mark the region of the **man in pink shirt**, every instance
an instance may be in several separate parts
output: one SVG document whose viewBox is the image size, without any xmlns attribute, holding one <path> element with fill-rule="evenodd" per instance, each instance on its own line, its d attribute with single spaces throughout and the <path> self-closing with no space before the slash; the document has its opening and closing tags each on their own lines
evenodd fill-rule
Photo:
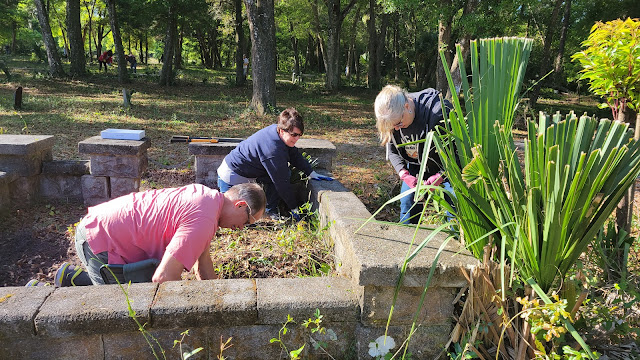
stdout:
<svg viewBox="0 0 640 360">
<path fill-rule="evenodd" d="M 180 280 L 182 271 L 193 269 L 198 279 L 213 279 L 217 278 L 209 251 L 211 241 L 219 227 L 238 229 L 253 223 L 263 216 L 266 200 L 262 187 L 254 183 L 236 185 L 224 194 L 199 184 L 193 184 L 178 188 L 168 188 L 128 194 L 88 209 L 88 213 L 76 227 L 76 248 L 78 256 L 87 270 L 92 284 L 105 284 L 104 277 L 113 276 L 105 271 L 103 264 L 115 265 L 124 263 L 124 280 L 136 282 L 151 281 L 161 283 L 167 281 Z M 57 286 L 85 285 L 89 283 L 86 274 L 69 264 L 57 272 L 55 282 Z M 128 264 L 133 264 L 132 276 L 127 277 Z M 142 272 L 148 274 L 140 277 L 140 270 L 135 264 L 143 264 Z"/>
</svg>

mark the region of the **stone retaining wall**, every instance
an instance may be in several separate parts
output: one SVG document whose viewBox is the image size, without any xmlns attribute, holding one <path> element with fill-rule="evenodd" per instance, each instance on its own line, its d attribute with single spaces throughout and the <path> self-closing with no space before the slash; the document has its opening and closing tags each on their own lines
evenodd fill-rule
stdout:
<svg viewBox="0 0 640 360">
<path fill-rule="evenodd" d="M 232 337 L 232 346 L 222 354 L 229 359 L 272 359 L 287 358 L 277 343 L 271 343 L 290 314 L 297 323 L 287 326 L 290 330 L 283 339 L 290 351 L 302 346 L 305 333 L 299 324 L 312 317 L 317 308 L 324 317 L 322 325 L 336 334 L 312 335 L 318 341 L 326 341 L 329 353 L 336 359 L 370 359 L 368 344 L 383 334 L 402 265 L 414 235 L 413 228 L 370 223 L 356 232 L 370 214 L 360 200 L 337 181 L 310 181 L 312 199 L 323 224 L 329 224 L 328 241 L 333 242 L 337 272 L 335 277 L 288 279 L 252 279 L 168 282 L 163 284 L 132 284 L 128 291 L 132 306 L 139 320 L 165 350 L 167 358 L 180 358 L 173 340 L 180 340 L 182 331 L 190 330 L 184 341 L 185 347 L 201 347 L 205 349 L 193 359 L 217 359 L 221 341 Z M 0 287 L 0 358 L 51 359 L 154 359 L 149 345 L 129 315 L 124 294 L 116 284 L 94 287 L 63 288 L 41 287 Z M 433 279 L 418 318 L 419 324 L 410 344 L 412 359 L 432 359 L 442 350 L 451 332 L 454 299 L 467 282 L 459 269 L 474 266 L 477 261 L 456 243 L 449 243 L 434 266 L 433 259 L 444 238 L 437 234 L 409 265 L 402 282 L 388 332 L 399 345 L 407 336 L 430 270 L 435 266 Z M 309 343 L 305 347 L 307 358 L 327 358 Z M 420 243 L 432 234 L 427 231 L 418 231 L 414 243 Z M 4 186 L 0 172 L 0 189 Z"/>
</svg>

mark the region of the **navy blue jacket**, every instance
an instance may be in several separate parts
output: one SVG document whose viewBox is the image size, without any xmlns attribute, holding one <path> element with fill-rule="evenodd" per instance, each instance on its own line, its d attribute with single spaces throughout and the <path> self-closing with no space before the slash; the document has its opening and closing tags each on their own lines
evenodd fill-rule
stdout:
<svg viewBox="0 0 640 360">
<path fill-rule="evenodd" d="M 294 209 L 299 206 L 291 187 L 290 178 L 289 163 L 301 170 L 309 176 L 312 171 L 310 164 L 300 153 L 296 147 L 288 147 L 282 140 L 278 134 L 277 125 L 273 124 L 258 131 L 242 142 L 226 156 L 225 160 L 230 169 L 239 175 L 249 178 L 263 179 L 267 177 L 273 182 L 278 193 L 290 209 Z"/>
</svg>

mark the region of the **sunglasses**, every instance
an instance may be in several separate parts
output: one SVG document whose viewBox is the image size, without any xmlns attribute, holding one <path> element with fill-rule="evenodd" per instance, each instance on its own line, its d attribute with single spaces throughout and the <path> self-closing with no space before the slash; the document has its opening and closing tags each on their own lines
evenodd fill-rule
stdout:
<svg viewBox="0 0 640 360">
<path fill-rule="evenodd" d="M 245 226 L 257 222 L 257 221 L 253 215 L 251 215 L 252 210 L 251 209 L 249 205 L 247 204 L 246 210 L 247 214 L 247 220 L 245 224 Z"/>
<path fill-rule="evenodd" d="M 293 137 L 300 137 L 304 134 L 294 132 L 292 131 L 288 131 L 287 129 L 287 133 L 288 133 Z"/>
</svg>

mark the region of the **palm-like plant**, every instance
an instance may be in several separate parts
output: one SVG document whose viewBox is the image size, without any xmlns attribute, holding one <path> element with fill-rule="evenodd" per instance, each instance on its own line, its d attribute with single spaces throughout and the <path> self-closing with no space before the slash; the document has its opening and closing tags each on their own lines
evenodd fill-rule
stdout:
<svg viewBox="0 0 640 360">
<path fill-rule="evenodd" d="M 445 144 L 441 139 L 435 141 L 450 181 L 455 192 L 457 217 L 467 248 L 480 260 L 485 247 L 491 238 L 485 235 L 496 229 L 493 214 L 489 211 L 491 194 L 487 193 L 487 188 L 479 184 L 467 184 L 462 177 L 462 170 L 474 159 L 474 151 L 482 149 L 492 177 L 497 178 L 500 165 L 500 147 L 498 142 L 501 135 L 495 132 L 494 123 L 501 124 L 504 129 L 503 140 L 510 140 L 512 145 L 511 129 L 533 40 L 520 38 L 481 39 L 471 42 L 471 59 L 472 83 L 468 83 L 463 60 L 460 66 L 463 82 L 462 86 L 465 108 L 468 113 L 464 113 L 458 97 L 453 98 L 454 109 L 449 115 L 449 138 L 453 140 Z M 456 94 L 449 72 L 447 74 L 452 92 Z M 458 45 L 459 58 L 464 59 Z"/>
<path fill-rule="evenodd" d="M 524 169 L 518 160 L 511 130 L 515 108 L 530 46 L 529 39 L 481 39 L 479 46 L 481 60 L 478 67 L 478 47 L 472 47 L 472 86 L 463 86 L 468 115 L 464 114 L 457 98 L 453 99 L 454 108 L 449 117 L 450 128 L 445 137 L 434 138 L 456 196 L 457 217 L 467 246 L 479 259 L 483 248 L 492 238 L 483 235 L 498 228 L 503 240 L 496 244 L 510 255 L 512 263 L 524 279 L 533 278 L 544 291 L 548 291 L 557 277 L 567 272 L 597 233 L 620 199 L 640 172 L 640 145 L 634 141 L 626 124 L 582 116 L 579 120 L 572 114 L 564 120 L 541 115 L 538 124 L 530 122 L 526 144 Z M 457 150 L 459 162 L 454 158 Z"/>
</svg>

